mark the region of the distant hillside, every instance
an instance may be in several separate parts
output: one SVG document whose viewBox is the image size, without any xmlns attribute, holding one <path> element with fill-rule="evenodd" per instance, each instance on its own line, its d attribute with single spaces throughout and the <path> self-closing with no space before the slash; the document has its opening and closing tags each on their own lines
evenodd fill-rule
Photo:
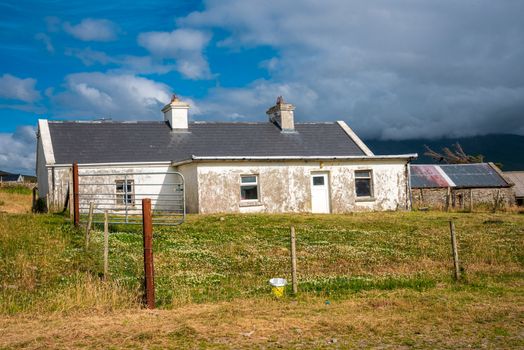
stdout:
<svg viewBox="0 0 524 350">
<path fill-rule="evenodd" d="M 444 147 L 449 147 L 454 143 L 459 142 L 466 153 L 475 155 L 482 154 L 487 162 L 501 163 L 504 171 L 517 170 L 524 170 L 524 136 L 512 135 L 487 135 L 461 138 L 445 138 L 432 140 L 422 139 L 414 139 L 398 141 L 366 140 L 366 143 L 375 154 L 412 153 L 418 153 L 419 157 L 414 163 L 436 163 L 430 158 L 423 156 L 425 151 L 424 144 L 436 151 L 440 151 Z"/>
</svg>

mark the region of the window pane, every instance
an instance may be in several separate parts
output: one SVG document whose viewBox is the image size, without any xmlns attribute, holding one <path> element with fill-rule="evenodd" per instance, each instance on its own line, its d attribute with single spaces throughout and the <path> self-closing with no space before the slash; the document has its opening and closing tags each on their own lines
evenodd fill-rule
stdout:
<svg viewBox="0 0 524 350">
<path fill-rule="evenodd" d="M 257 200 L 258 198 L 258 192 L 256 184 L 251 186 L 241 186 L 241 199 L 244 200 Z"/>
<path fill-rule="evenodd" d="M 117 182 L 116 185 L 116 191 L 119 192 L 124 192 L 124 186 L 123 182 Z"/>
<path fill-rule="evenodd" d="M 256 176 L 244 176 L 242 177 L 241 178 L 241 182 L 244 183 L 256 183 L 257 179 Z"/>
<path fill-rule="evenodd" d="M 314 176 L 313 179 L 313 185 L 316 186 L 323 186 L 324 184 L 324 176 Z"/>
<path fill-rule="evenodd" d="M 369 169 L 364 171 L 355 171 L 355 177 L 358 178 L 370 178 L 371 176 Z"/>
<path fill-rule="evenodd" d="M 370 197 L 371 195 L 371 180 L 369 179 L 356 179 L 355 182 L 356 193 L 357 197 L 365 197 L 363 196 Z"/>
</svg>

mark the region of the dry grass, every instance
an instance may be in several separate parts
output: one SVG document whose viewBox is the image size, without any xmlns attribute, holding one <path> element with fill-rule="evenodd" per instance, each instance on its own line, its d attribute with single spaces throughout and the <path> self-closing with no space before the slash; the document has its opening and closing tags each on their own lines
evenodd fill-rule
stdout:
<svg viewBox="0 0 524 350">
<path fill-rule="evenodd" d="M 0 213 L 5 212 L 3 213 L 17 214 L 30 213 L 32 204 L 32 197 L 26 193 L 16 193 L 6 191 L 2 188 L 0 188 Z"/>
<path fill-rule="evenodd" d="M 44 315 L 35 317 L 19 316 L 0 320 L 0 347 L 28 349 L 47 348 L 51 349 L 68 348 L 148 348 L 152 349 L 177 348 L 334 348 L 482 348 L 512 349 L 524 346 L 524 335 L 522 329 L 524 308 L 521 284 L 503 294 L 487 296 L 476 291 L 441 288 L 420 293 L 406 290 L 384 292 L 370 291 L 349 299 L 326 304 L 325 299 L 311 298 L 296 302 L 285 302 L 262 298 L 210 304 L 191 305 L 170 310 L 140 310 L 105 313 L 83 313 L 67 316 Z"/>
</svg>

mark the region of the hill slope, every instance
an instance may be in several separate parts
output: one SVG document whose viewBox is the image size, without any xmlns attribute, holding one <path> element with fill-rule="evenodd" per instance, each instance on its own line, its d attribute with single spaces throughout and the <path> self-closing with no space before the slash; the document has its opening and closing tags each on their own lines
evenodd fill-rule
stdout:
<svg viewBox="0 0 524 350">
<path fill-rule="evenodd" d="M 460 138 L 445 138 L 432 140 L 424 139 L 415 139 L 395 141 L 370 140 L 366 140 L 366 143 L 374 153 L 379 154 L 406 153 L 419 153 L 419 158 L 414 163 L 436 163 L 430 158 L 423 156 L 425 151 L 424 144 L 436 151 L 440 151 L 443 147 L 449 147 L 454 143 L 459 142 L 467 154 L 483 154 L 486 162 L 502 163 L 504 171 L 517 170 L 524 170 L 524 136 L 514 135 L 495 134 L 490 135 Z"/>
</svg>

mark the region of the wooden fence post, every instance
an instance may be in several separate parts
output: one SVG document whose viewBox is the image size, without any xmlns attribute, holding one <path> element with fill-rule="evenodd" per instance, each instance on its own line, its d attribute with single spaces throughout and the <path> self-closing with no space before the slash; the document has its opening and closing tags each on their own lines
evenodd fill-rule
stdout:
<svg viewBox="0 0 524 350">
<path fill-rule="evenodd" d="M 450 207 L 451 203 L 451 187 L 448 186 L 447 188 L 446 197 L 446 212 L 449 212 Z"/>
<path fill-rule="evenodd" d="M 493 213 L 497 213 L 495 212 L 497 211 L 500 199 L 500 189 L 497 189 L 496 195 L 494 200 Z"/>
<path fill-rule="evenodd" d="M 74 209 L 73 214 L 74 220 L 74 224 L 77 228 L 79 225 L 80 219 L 79 198 L 79 183 L 78 164 L 76 161 L 73 165 L 73 203 Z"/>
<path fill-rule="evenodd" d="M 298 290 L 297 285 L 297 271 L 296 250 L 296 241 L 295 230 L 294 226 L 291 226 L 290 233 L 291 252 L 292 284 L 293 294 L 297 294 Z"/>
<path fill-rule="evenodd" d="M 473 212 L 473 201 L 472 192 L 473 194 L 471 187 L 469 190 L 469 211 L 472 212 Z"/>
<path fill-rule="evenodd" d="M 94 206 L 93 202 L 90 202 L 89 207 L 88 221 L 87 222 L 86 228 L 85 245 L 86 249 L 88 248 L 90 241 L 90 234 L 92 223 L 93 214 Z"/>
<path fill-rule="evenodd" d="M 454 272 L 455 280 L 460 280 L 460 274 L 459 261 L 457 244 L 455 230 L 455 226 L 453 220 L 450 220 L 450 226 L 451 240 L 452 250 L 454 265 Z"/>
<path fill-rule="evenodd" d="M 143 225 L 143 241 L 144 257 L 145 289 L 145 298 L 146 304 L 149 309 L 155 309 L 154 271 L 152 245 L 152 228 L 151 205 L 151 199 L 147 198 L 142 199 Z"/>
<path fill-rule="evenodd" d="M 109 230 L 108 214 L 108 210 L 105 210 L 104 217 L 104 255 L 103 253 L 104 261 L 104 270 L 103 277 L 104 281 L 107 281 L 108 277 L 109 251 L 109 235 L 108 228 Z"/>
</svg>

